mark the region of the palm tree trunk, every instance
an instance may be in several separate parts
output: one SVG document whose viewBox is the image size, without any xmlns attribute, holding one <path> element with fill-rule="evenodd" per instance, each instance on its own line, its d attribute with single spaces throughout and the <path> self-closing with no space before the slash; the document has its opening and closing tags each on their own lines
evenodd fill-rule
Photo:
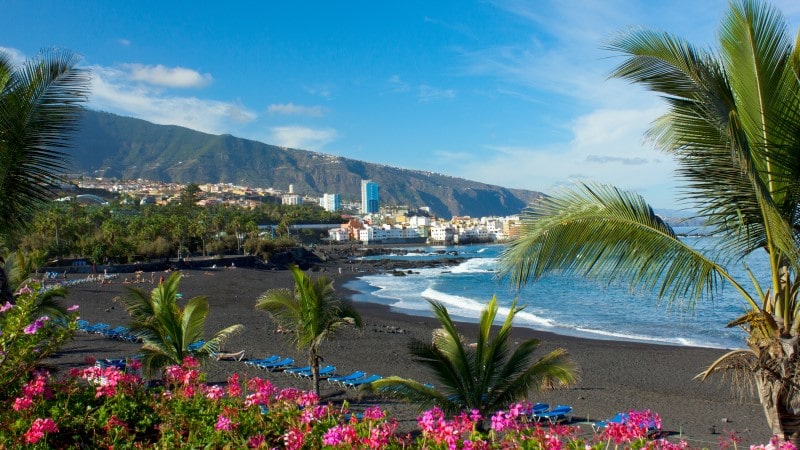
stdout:
<svg viewBox="0 0 800 450">
<path fill-rule="evenodd" d="M 312 378 L 312 382 L 314 387 L 314 391 L 317 397 L 320 398 L 320 385 L 319 368 L 320 356 L 313 352 L 312 353 L 311 360 Z"/>
<path fill-rule="evenodd" d="M 764 348 L 760 349 L 762 355 L 759 368 L 754 374 L 755 382 L 759 397 L 769 426 L 773 434 L 783 440 L 788 441 L 800 449 L 800 389 L 796 383 L 798 372 L 797 362 L 794 356 L 798 354 L 798 338 L 780 339 L 780 347 Z"/>
</svg>

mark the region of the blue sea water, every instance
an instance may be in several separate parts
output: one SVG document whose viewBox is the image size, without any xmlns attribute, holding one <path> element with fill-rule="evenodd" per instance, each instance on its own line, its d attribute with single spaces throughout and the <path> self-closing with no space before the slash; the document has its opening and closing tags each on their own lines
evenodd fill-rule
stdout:
<svg viewBox="0 0 800 450">
<path fill-rule="evenodd" d="M 414 315 L 430 316 L 428 299 L 444 303 L 453 317 L 467 321 L 477 321 L 481 310 L 495 294 L 501 307 L 499 317 L 504 317 L 515 296 L 525 309 L 515 317 L 515 325 L 559 334 L 600 339 L 621 340 L 674 345 L 720 348 L 743 348 L 745 333 L 737 328 L 726 328 L 726 324 L 745 312 L 745 302 L 735 290 L 721 283 L 720 290 L 712 299 L 703 299 L 693 306 L 659 303 L 653 294 L 631 292 L 626 286 L 609 286 L 581 278 L 558 276 L 549 276 L 516 292 L 508 282 L 497 278 L 498 258 L 504 247 L 500 245 L 471 245 L 467 246 L 403 248 L 420 252 L 388 257 L 399 259 L 434 259 L 453 256 L 440 254 L 441 250 L 456 251 L 463 262 L 451 267 L 416 269 L 417 274 L 401 277 L 384 274 L 367 274 L 345 285 L 358 293 L 354 300 L 389 305 L 393 310 Z M 747 259 L 747 264 L 758 277 L 768 276 L 766 260 Z M 730 269 L 740 283 L 749 288 L 750 282 L 740 263 Z M 686 236 L 685 241 L 696 248 L 708 247 L 710 238 Z"/>
</svg>

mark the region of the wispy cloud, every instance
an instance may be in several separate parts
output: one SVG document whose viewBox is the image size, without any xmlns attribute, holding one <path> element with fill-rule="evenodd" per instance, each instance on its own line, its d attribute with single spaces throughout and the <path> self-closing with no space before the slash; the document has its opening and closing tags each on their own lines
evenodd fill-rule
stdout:
<svg viewBox="0 0 800 450">
<path fill-rule="evenodd" d="M 214 80 L 210 74 L 202 74 L 194 70 L 181 67 L 168 67 L 161 65 L 124 64 L 119 67 L 127 73 L 131 80 L 143 82 L 158 86 L 163 86 L 173 88 L 195 88 L 204 87 L 210 84 Z"/>
<path fill-rule="evenodd" d="M 131 41 L 129 39 L 121 38 L 116 41 L 121 45 L 126 47 L 131 45 Z"/>
<path fill-rule="evenodd" d="M 272 135 L 270 141 L 276 145 L 293 148 L 319 151 L 326 145 L 332 142 L 337 138 L 338 134 L 336 130 L 331 128 L 320 129 L 316 129 L 300 126 L 282 126 L 271 128 Z"/>
<path fill-rule="evenodd" d="M 160 124 L 178 125 L 213 134 L 228 133 L 239 125 L 255 120 L 257 115 L 242 105 L 234 102 L 223 102 L 191 97 L 169 95 L 162 86 L 152 86 L 148 83 L 132 82 L 127 71 L 117 68 L 92 66 L 92 95 L 90 99 L 90 108 L 132 116 Z"/>
<path fill-rule="evenodd" d="M 418 98 L 420 102 L 429 102 L 439 100 L 448 100 L 456 97 L 456 92 L 452 89 L 442 89 L 423 84 L 418 87 Z"/>
<path fill-rule="evenodd" d="M 319 96 L 328 99 L 332 98 L 333 94 L 332 92 L 333 90 L 331 86 L 326 84 L 314 84 L 312 85 L 303 85 L 302 88 L 308 93 L 312 95 Z"/>
<path fill-rule="evenodd" d="M 294 116 L 323 117 L 327 113 L 327 109 L 321 106 L 308 106 L 296 105 L 292 102 L 284 104 L 270 104 L 267 109 L 269 113 L 274 114 Z"/>
<path fill-rule="evenodd" d="M 11 59 L 12 63 L 18 66 L 24 64 L 27 58 L 23 53 L 18 50 L 13 48 L 5 47 L 0 46 L 0 52 L 4 53 Z"/>
</svg>

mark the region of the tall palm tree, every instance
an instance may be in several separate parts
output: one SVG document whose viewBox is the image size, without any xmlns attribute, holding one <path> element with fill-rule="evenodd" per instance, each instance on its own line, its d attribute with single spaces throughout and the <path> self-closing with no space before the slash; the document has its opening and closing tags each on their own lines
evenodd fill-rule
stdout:
<svg viewBox="0 0 800 450">
<path fill-rule="evenodd" d="M 149 294 L 134 288 L 128 289 L 130 295 L 122 300 L 132 319 L 131 332 L 143 340 L 142 353 L 142 364 L 148 374 L 153 374 L 168 365 L 180 364 L 186 356 L 194 355 L 204 358 L 219 352 L 222 341 L 232 334 L 241 330 L 243 326 L 238 324 L 229 326 L 217 332 L 210 338 L 204 340 L 204 329 L 209 310 L 209 305 L 205 295 L 188 300 L 182 311 L 178 303 L 178 288 L 181 275 L 176 271 Z M 190 349 L 191 344 L 204 341 L 199 350 Z"/>
<path fill-rule="evenodd" d="M 294 289 L 277 289 L 266 292 L 257 299 L 256 308 L 268 312 L 281 327 L 291 331 L 291 337 L 298 350 L 308 350 L 308 363 L 312 369 L 312 382 L 316 395 L 320 395 L 319 367 L 321 358 L 320 350 L 322 343 L 333 335 L 336 330 L 345 325 L 354 325 L 361 328 L 363 324 L 360 316 L 351 303 L 338 298 L 331 279 L 325 276 L 312 280 L 296 266 L 292 265 L 290 269 L 295 283 Z"/>
<path fill-rule="evenodd" d="M 720 46 L 718 52 L 705 51 L 669 34 L 637 29 L 613 39 L 609 48 L 626 56 L 612 76 L 635 82 L 663 95 L 669 110 L 653 124 L 649 134 L 658 148 L 675 157 L 679 165 L 678 174 L 685 184 L 684 199 L 712 229 L 720 245 L 705 253 L 684 244 L 640 196 L 608 186 L 584 184 L 540 201 L 525 212 L 521 234 L 506 250 L 501 264 L 518 287 L 553 271 L 592 277 L 610 282 L 627 280 L 631 286 L 654 292 L 660 299 L 692 303 L 714 293 L 723 282 L 740 293 L 749 311 L 729 325 L 742 327 L 748 334 L 747 349 L 730 352 L 711 365 L 700 377 L 704 378 L 715 372 L 743 375 L 755 385 L 772 432 L 785 439 L 800 440 L 800 306 L 798 302 L 800 238 L 800 85 L 792 63 L 800 62 L 800 54 L 788 35 L 785 18 L 774 8 L 754 0 L 732 2 L 719 30 Z M 726 263 L 741 262 L 748 255 L 757 251 L 768 256 L 770 272 L 767 286 L 760 285 L 758 274 L 750 274 L 751 291 L 728 272 Z"/>
<path fill-rule="evenodd" d="M 445 306 L 438 302 L 430 301 L 433 312 L 441 324 L 441 328 L 435 332 L 431 343 L 415 340 L 410 343 L 410 350 L 416 361 L 430 369 L 435 377 L 434 385 L 427 385 L 413 380 L 396 377 L 389 377 L 374 382 L 372 388 L 383 392 L 403 397 L 425 409 L 435 405 L 450 414 L 462 411 L 478 410 L 485 419 L 493 412 L 506 407 L 513 402 L 524 400 L 529 394 L 550 387 L 572 384 L 576 378 L 576 368 L 563 349 L 556 349 L 543 357 L 535 360 L 533 354 L 539 345 L 539 340 L 531 339 L 521 342 L 512 352 L 510 338 L 514 316 L 524 308 L 516 306 L 516 299 L 511 306 L 503 324 L 492 337 L 492 330 L 498 310 L 497 300 L 494 296 L 481 314 L 475 343 L 471 345 L 459 334 Z"/>
<path fill-rule="evenodd" d="M 28 61 L 21 67 L 16 67 L 9 54 L 0 51 L 0 241 L 25 228 L 31 215 L 38 205 L 49 199 L 49 193 L 58 175 L 65 167 L 67 154 L 63 150 L 68 146 L 70 133 L 75 128 L 89 90 L 89 72 L 77 67 L 78 57 L 69 51 L 51 50 L 43 53 L 38 59 Z M 9 292 L 3 291 L 0 296 L 10 298 Z M 0 281 L 6 278 L 0 266 Z M 6 284 L 0 282 L 0 290 Z"/>
</svg>

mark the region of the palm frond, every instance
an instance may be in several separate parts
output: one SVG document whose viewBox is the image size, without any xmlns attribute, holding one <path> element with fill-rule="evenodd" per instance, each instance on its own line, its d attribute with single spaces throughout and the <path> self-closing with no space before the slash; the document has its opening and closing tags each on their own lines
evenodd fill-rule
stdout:
<svg viewBox="0 0 800 450">
<path fill-rule="evenodd" d="M 501 273 L 510 274 L 512 282 L 519 287 L 548 273 L 556 272 L 593 278 L 611 283 L 627 281 L 632 288 L 654 292 L 659 298 L 671 301 L 686 299 L 692 304 L 705 294 L 714 292 L 720 279 L 730 282 L 753 307 L 757 304 L 744 289 L 720 266 L 708 257 L 679 240 L 669 226 L 659 218 L 640 196 L 605 185 L 596 184 L 592 185 L 583 184 L 572 190 L 567 190 L 556 196 L 546 198 L 524 214 L 521 235 L 511 243 L 501 257 Z"/>
<path fill-rule="evenodd" d="M 46 201 L 56 178 L 65 167 L 66 155 L 63 151 L 69 144 L 70 133 L 74 130 L 89 91 L 89 73 L 77 67 L 78 57 L 73 53 L 67 51 L 51 50 L 45 52 L 36 60 L 28 61 L 18 70 L 10 70 L 10 60 L 5 56 L 0 66 L 0 159 L 0 233 L 5 233 L 25 227 L 28 217 L 40 203 Z"/>
</svg>

